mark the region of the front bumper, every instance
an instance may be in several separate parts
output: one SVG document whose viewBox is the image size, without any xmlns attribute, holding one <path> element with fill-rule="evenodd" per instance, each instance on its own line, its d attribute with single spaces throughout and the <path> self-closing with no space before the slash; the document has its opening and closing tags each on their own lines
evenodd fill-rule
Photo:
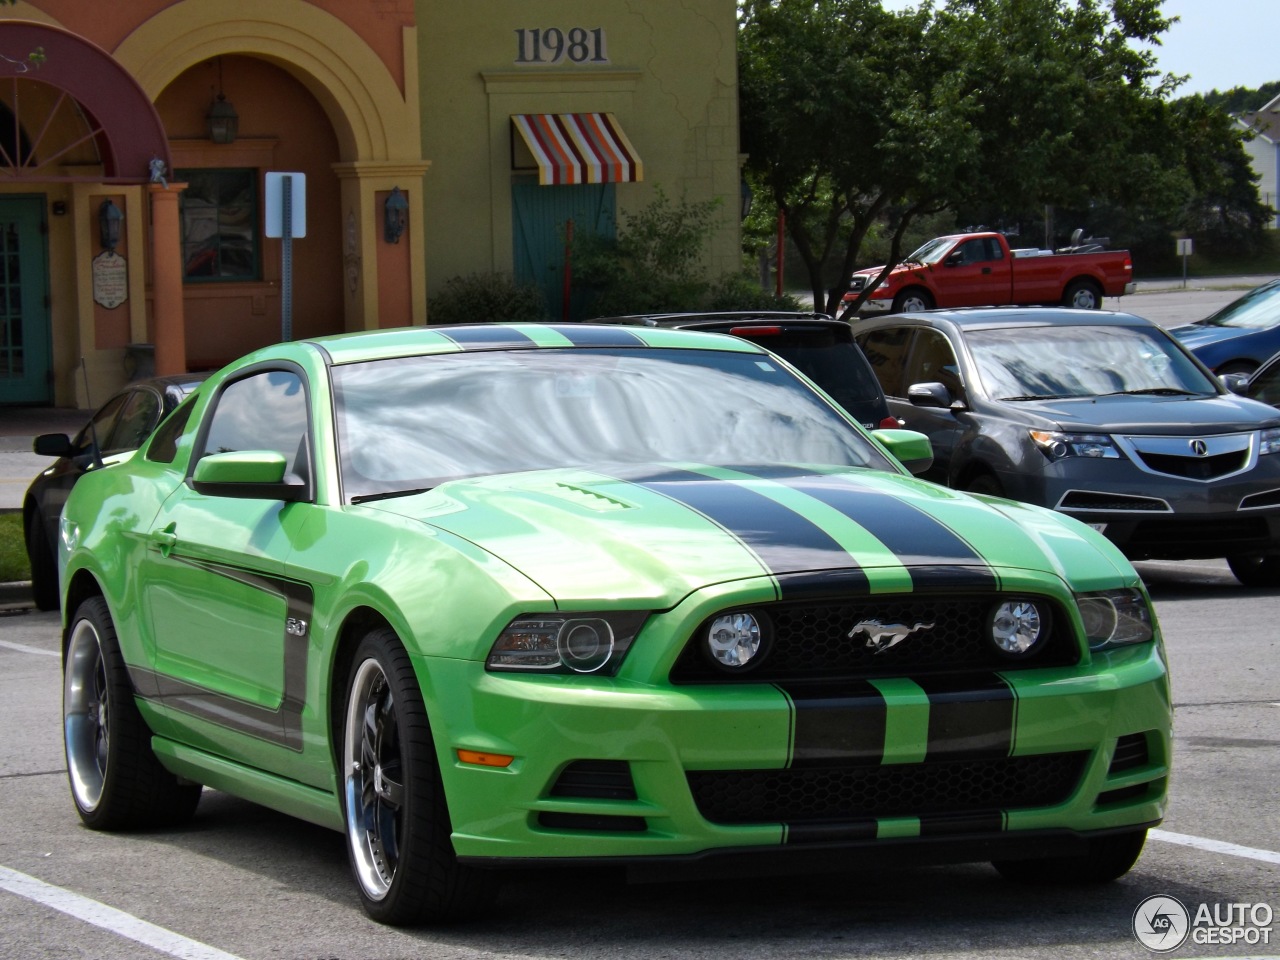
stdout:
<svg viewBox="0 0 1280 960">
<path fill-rule="evenodd" d="M 819 689 L 805 703 L 771 684 L 661 686 L 610 678 L 517 676 L 485 673 L 482 663 L 428 658 L 415 661 L 427 692 L 458 856 L 501 867 L 527 861 L 620 861 L 650 865 L 751 860 L 805 863 L 825 850 L 865 856 L 882 847 L 911 847 L 914 858 L 934 862 L 1044 854 L 1046 837 L 1069 845 L 1088 835 L 1157 823 L 1164 814 L 1169 766 L 1171 709 L 1166 671 L 1158 642 L 1096 656 L 1077 666 L 981 676 L 924 680 L 882 678 Z M 459 749 L 515 756 L 505 769 L 460 762 Z"/>
</svg>

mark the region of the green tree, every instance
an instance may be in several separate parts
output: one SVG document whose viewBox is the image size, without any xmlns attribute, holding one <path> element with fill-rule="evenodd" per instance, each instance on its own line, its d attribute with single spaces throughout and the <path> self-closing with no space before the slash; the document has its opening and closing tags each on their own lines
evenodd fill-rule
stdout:
<svg viewBox="0 0 1280 960">
<path fill-rule="evenodd" d="M 903 254 L 901 241 L 913 219 L 945 209 L 1022 209 L 1103 201 L 1177 206 L 1189 188 L 1166 99 L 1179 78 L 1159 75 L 1148 49 L 1171 24 L 1160 12 L 1160 0 L 952 0 L 939 10 L 928 0 L 915 10 L 889 13 L 875 0 L 746 0 L 741 7 L 740 63 L 743 140 L 752 179 L 785 215 L 788 233 L 806 266 L 816 301 L 835 311 L 872 225 L 883 221 L 890 241 L 885 270 Z M 836 260 L 835 278 L 823 278 L 822 265 Z"/>
</svg>

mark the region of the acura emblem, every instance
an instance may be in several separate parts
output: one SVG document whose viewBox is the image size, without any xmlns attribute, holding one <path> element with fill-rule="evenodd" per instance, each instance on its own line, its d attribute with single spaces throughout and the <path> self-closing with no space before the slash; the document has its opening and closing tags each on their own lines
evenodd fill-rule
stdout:
<svg viewBox="0 0 1280 960">
<path fill-rule="evenodd" d="M 917 622 L 913 624 L 899 623 L 885 623 L 877 618 L 858 622 L 847 635 L 851 640 L 861 635 L 866 637 L 865 646 L 878 654 L 898 644 L 917 631 L 933 629 L 934 622 Z"/>
<path fill-rule="evenodd" d="M 1195 456 L 1200 457 L 1208 456 L 1208 444 L 1202 439 L 1191 440 L 1189 444 L 1191 450 Z"/>
</svg>

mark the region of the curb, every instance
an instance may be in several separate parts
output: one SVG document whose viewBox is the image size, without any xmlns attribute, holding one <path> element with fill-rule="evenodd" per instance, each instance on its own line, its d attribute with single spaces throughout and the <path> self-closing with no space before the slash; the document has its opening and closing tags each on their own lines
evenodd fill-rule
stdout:
<svg viewBox="0 0 1280 960">
<path fill-rule="evenodd" d="M 0 582 L 0 606 L 11 609 L 18 608 L 34 608 L 34 602 L 32 597 L 30 581 Z"/>
</svg>

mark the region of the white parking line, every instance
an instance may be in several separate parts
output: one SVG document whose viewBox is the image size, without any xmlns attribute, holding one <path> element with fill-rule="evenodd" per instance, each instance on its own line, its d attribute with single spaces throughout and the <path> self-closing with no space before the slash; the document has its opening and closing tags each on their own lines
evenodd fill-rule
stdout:
<svg viewBox="0 0 1280 960">
<path fill-rule="evenodd" d="M 49 650 L 6 641 L 0 641 L 0 647 L 11 649 L 20 652 L 58 657 L 61 654 L 56 650 Z"/>
<path fill-rule="evenodd" d="M 0 866 L 0 888 L 141 944 L 180 960 L 242 960 L 234 955 L 190 939 L 93 900 L 41 881 L 19 872 Z"/>
<path fill-rule="evenodd" d="M 1149 831 L 1148 836 L 1152 839 L 1238 857 L 1257 860 L 1268 863 L 1280 865 L 1280 852 L 1242 846 L 1231 843 L 1156 829 Z"/>
</svg>

